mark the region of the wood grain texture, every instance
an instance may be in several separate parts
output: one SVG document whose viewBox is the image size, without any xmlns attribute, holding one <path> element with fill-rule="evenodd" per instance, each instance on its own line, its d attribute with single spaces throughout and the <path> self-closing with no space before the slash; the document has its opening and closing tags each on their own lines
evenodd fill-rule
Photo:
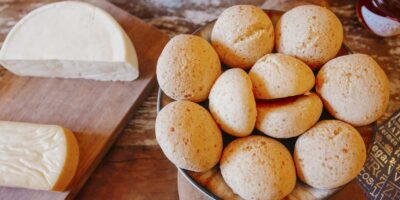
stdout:
<svg viewBox="0 0 400 200">
<path fill-rule="evenodd" d="M 103 82 L 90 80 L 49 78 L 19 77 L 5 71 L 0 81 L 0 120 L 6 120 L 61 125 L 72 130 L 77 138 L 80 150 L 80 160 L 77 173 L 70 186 L 69 191 L 61 193 L 41 192 L 29 190 L 6 188 L 0 188 L 0 199 L 37 199 L 56 199 L 73 198 L 81 188 L 99 163 L 125 125 L 133 111 L 148 94 L 155 82 L 155 65 L 159 54 L 168 40 L 168 36 L 155 28 L 148 25 L 132 15 L 105 1 L 91 0 L 89 2 L 106 10 L 120 23 L 134 43 L 139 60 L 140 72 L 140 78 L 131 82 Z"/>
<path fill-rule="evenodd" d="M 136 146 L 134 147 L 117 147 L 113 148 L 100 166 L 95 174 L 91 177 L 89 182 L 90 186 L 83 190 L 77 199 L 135 199 L 139 200 L 144 199 L 155 199 L 172 200 L 177 199 L 176 174 L 176 167 L 166 159 L 164 155 L 157 146 Z M 157 169 L 155 172 L 153 169 Z"/>
</svg>

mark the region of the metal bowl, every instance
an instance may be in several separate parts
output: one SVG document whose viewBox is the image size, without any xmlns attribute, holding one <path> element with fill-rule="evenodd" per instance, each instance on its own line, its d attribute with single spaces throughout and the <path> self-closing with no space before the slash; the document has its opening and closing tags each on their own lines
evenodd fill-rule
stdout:
<svg viewBox="0 0 400 200">
<path fill-rule="evenodd" d="M 217 200 L 222 199 L 198 182 L 190 175 L 189 171 L 184 169 L 178 168 L 178 170 L 191 184 L 205 195 L 211 199 Z M 199 36 L 205 39 L 210 42 L 211 33 L 216 20 L 214 20 L 201 27 L 191 34 Z M 163 107 L 169 103 L 175 101 L 168 97 L 160 88 L 158 92 L 157 105 L 157 112 L 159 112 Z M 273 10 L 263 10 L 268 14 L 274 26 L 284 12 Z M 285 139 L 280 141 L 291 150 L 293 150 L 294 144 L 296 139 Z M 350 54 L 353 52 L 343 43 L 341 48 L 337 56 Z M 234 138 L 224 133 L 224 144 L 226 144 Z M 326 112 L 324 112 L 321 118 L 333 118 Z M 254 134 L 260 134 L 260 132 L 255 129 Z M 327 196 L 329 196 L 338 190 L 328 193 Z M 201 105 L 207 107 L 207 101 Z M 225 65 L 222 70 L 226 69 Z"/>
</svg>

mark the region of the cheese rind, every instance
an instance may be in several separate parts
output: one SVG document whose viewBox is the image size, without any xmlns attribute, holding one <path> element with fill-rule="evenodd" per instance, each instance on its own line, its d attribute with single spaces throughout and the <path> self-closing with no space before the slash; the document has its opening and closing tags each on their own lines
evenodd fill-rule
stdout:
<svg viewBox="0 0 400 200">
<path fill-rule="evenodd" d="M 135 79 L 139 76 L 137 58 L 135 49 L 131 41 L 125 32 L 112 16 L 103 10 L 87 3 L 72 1 L 64 1 L 46 5 L 31 12 L 18 22 L 13 28 L 7 36 L 0 52 L 0 63 L 10 71 L 18 75 L 27 76 L 55 77 L 70 78 L 81 78 L 108 81 L 130 81 Z"/>
<path fill-rule="evenodd" d="M 62 127 L 54 125 L 46 125 L 16 122 L 0 121 L 0 186 L 19 187 L 33 189 L 62 191 L 66 190 L 74 176 L 78 165 L 79 155 L 79 149 L 78 144 L 72 132 Z"/>
</svg>

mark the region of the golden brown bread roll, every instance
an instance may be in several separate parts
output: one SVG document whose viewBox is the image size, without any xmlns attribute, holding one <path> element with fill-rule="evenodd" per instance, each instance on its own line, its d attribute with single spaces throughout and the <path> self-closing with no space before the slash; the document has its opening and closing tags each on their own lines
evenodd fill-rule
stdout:
<svg viewBox="0 0 400 200">
<path fill-rule="evenodd" d="M 315 81 L 314 75 L 311 69 L 303 62 L 291 56 L 277 53 L 275 54 L 268 54 L 258 60 L 256 64 L 252 68 L 249 73 L 251 79 L 253 84 L 253 90 L 254 94 L 257 99 L 273 99 L 299 95 L 307 92 L 313 88 Z"/>
<path fill-rule="evenodd" d="M 313 69 L 317 69 L 329 60 L 335 57 L 341 47 L 343 39 L 343 28 L 341 23 L 334 13 L 326 8 L 314 5 L 306 5 L 293 8 L 284 14 L 277 23 L 275 29 L 276 38 L 275 45 L 277 52 L 293 56 L 303 61 Z"/>
<path fill-rule="evenodd" d="M 166 95 L 176 100 L 189 100 L 195 102 L 200 102 L 206 100 L 213 84 L 217 78 L 221 73 L 221 65 L 217 54 L 210 44 L 202 38 L 192 35 L 178 35 L 171 39 L 162 51 L 157 63 L 157 79 L 160 87 Z"/>
<path fill-rule="evenodd" d="M 224 72 L 216 81 L 211 90 L 209 98 L 209 108 L 213 117 L 225 132 L 234 136 L 241 137 L 249 135 L 254 128 L 256 119 L 256 105 L 252 89 L 252 84 L 250 78 L 244 70 L 237 68 L 235 69 L 230 69 Z"/>
<path fill-rule="evenodd" d="M 249 137 L 240 138 L 233 141 L 224 149 L 220 164 L 221 173 L 225 181 L 232 189 L 235 193 L 246 199 L 265 199 L 278 200 L 282 199 L 290 193 L 294 189 L 296 182 L 296 173 L 292 158 L 286 147 L 276 140 L 262 136 L 247 136 Z"/>
<path fill-rule="evenodd" d="M 256 128 L 265 134 L 272 137 L 279 138 L 288 138 L 295 137 L 303 133 L 314 125 L 319 119 L 321 115 L 323 107 L 322 102 L 316 94 L 311 93 L 305 95 L 279 100 L 275 100 L 271 102 L 257 102 L 257 115 Z"/>
<path fill-rule="evenodd" d="M 336 120 L 324 120 L 319 122 L 309 130 L 298 138 L 296 142 L 294 154 L 294 159 L 296 166 L 298 177 L 304 182 L 313 187 L 321 189 L 332 189 L 343 185 L 349 182 L 358 175 L 362 168 L 366 159 L 366 149 L 362 138 L 356 129 L 347 123 Z"/>
<path fill-rule="evenodd" d="M 205 171 L 217 164 L 220 158 L 222 150 L 222 137 L 221 132 L 209 113 L 206 109 L 195 103 L 181 100 L 170 103 L 161 110 L 157 116 L 155 128 L 156 138 L 159 144 L 167 158 L 178 167 L 189 170 L 199 172 Z"/>
<path fill-rule="evenodd" d="M 352 54 L 335 58 L 324 65 L 319 72 L 317 76 L 316 87 L 317 92 L 321 97 L 327 110 L 336 118 L 344 121 L 356 126 L 360 126 L 369 124 L 375 121 L 385 113 L 389 100 L 389 82 L 384 71 L 380 67 L 371 57 L 363 54 Z"/>
<path fill-rule="evenodd" d="M 236 67 L 245 69 L 249 69 L 259 58 L 272 51 L 274 43 L 274 32 L 272 23 L 267 14 L 258 7 L 250 5 L 236 5 L 224 10 L 217 20 L 212 31 L 211 37 L 211 41 L 220 58 L 223 63 L 230 67 Z"/>
</svg>

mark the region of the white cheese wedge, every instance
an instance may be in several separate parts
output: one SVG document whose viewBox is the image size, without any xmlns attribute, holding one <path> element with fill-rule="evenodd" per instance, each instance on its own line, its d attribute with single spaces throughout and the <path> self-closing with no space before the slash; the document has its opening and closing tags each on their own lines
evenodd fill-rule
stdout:
<svg viewBox="0 0 400 200">
<path fill-rule="evenodd" d="M 79 157 L 79 148 L 76 140 L 72 132 L 67 129 L 54 125 L 44 125 L 27 123 L 0 121 L 0 186 L 19 187 L 34 189 L 60 191 L 65 191 L 75 174 L 77 168 Z"/>
<path fill-rule="evenodd" d="M 52 3 L 39 8 L 29 13 L 14 26 L 7 36 L 0 52 L 0 63 L 10 71 L 18 75 L 25 76 L 53 77 L 72 78 L 80 78 L 107 81 L 130 81 L 136 79 L 139 74 L 138 63 L 135 48 L 125 32 L 112 16 L 103 10 L 90 4 L 81 2 L 71 1 L 64 1 L 62 2 Z"/>
</svg>

